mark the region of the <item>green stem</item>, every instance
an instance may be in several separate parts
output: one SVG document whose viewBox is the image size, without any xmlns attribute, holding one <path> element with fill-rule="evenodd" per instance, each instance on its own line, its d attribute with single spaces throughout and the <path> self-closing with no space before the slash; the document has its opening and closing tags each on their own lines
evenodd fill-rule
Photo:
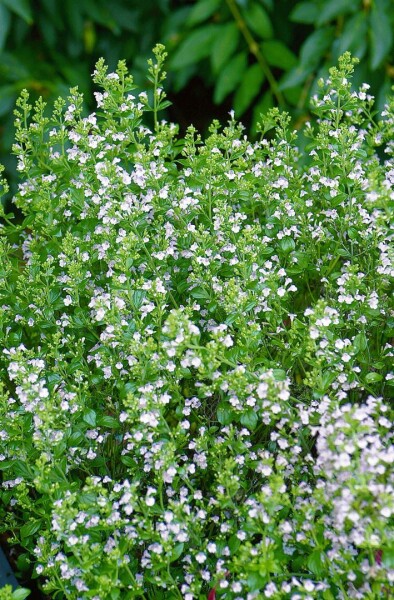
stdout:
<svg viewBox="0 0 394 600">
<path fill-rule="evenodd" d="M 279 105 L 284 106 L 284 99 L 282 94 L 267 62 L 261 52 L 258 44 L 253 37 L 234 0 L 226 0 L 228 6 L 235 20 L 237 26 L 247 42 L 250 53 L 254 55 L 269 83 L 272 92 L 276 98 Z"/>
</svg>

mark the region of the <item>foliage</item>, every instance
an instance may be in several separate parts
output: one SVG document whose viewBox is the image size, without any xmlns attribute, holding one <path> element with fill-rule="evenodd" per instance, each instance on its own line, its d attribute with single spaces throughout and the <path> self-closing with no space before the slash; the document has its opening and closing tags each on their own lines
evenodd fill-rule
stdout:
<svg viewBox="0 0 394 600">
<path fill-rule="evenodd" d="M 153 44 L 160 40 L 167 45 L 171 61 L 170 91 L 188 90 L 186 104 L 197 94 L 196 79 L 203 83 L 205 91 L 219 107 L 216 112 L 221 116 L 232 106 L 238 119 L 241 115 L 255 126 L 262 114 L 275 105 L 285 107 L 301 122 L 309 117 L 308 99 L 321 75 L 327 76 L 327 67 L 348 49 L 363 62 L 359 70 L 359 81 L 369 81 L 381 109 L 389 91 L 394 72 L 393 42 L 394 10 L 391 0 L 310 0 L 306 1 L 280 0 L 201 0 L 187 2 L 174 0 L 149 0 L 142 2 L 135 0 L 88 0 L 56 2 L 52 0 L 0 0 L 0 82 L 1 158 L 10 167 L 9 150 L 13 137 L 12 107 L 20 91 L 25 88 L 34 96 L 41 95 L 51 102 L 59 95 L 65 96 L 70 85 L 77 85 L 87 98 L 91 97 L 90 74 L 98 57 L 103 56 L 112 69 L 121 57 L 127 60 L 137 82 L 142 83 L 146 59 Z M 212 114 L 202 117 L 202 124 L 208 126 Z M 189 112 L 185 111 L 184 120 L 189 124 Z M 183 107 L 178 105 L 177 113 L 182 113 Z"/>
<path fill-rule="evenodd" d="M 393 410 L 389 403 L 393 388 L 393 210 L 394 98 L 376 121 L 368 84 L 352 92 L 353 61 L 345 53 L 312 100 L 317 126 L 305 125 L 310 163 L 302 161 L 288 115 L 273 108 L 259 125 L 260 138 L 252 143 L 232 114 L 224 129 L 214 120 L 204 141 L 192 126 L 180 139 L 175 125 L 158 119 L 158 111 L 166 105 L 163 78 L 164 48 L 158 45 L 148 67 L 153 93 L 137 92 L 123 61 L 113 73 L 99 60 L 94 75 L 97 112 L 84 116 L 82 95 L 73 88 L 67 101 L 59 99 L 49 117 L 41 100 L 33 108 L 25 91 L 18 102 L 15 151 L 22 180 L 14 201 L 25 216 L 21 225 L 5 214 L 1 234 L 1 325 L 0 468 L 2 474 L 0 527 L 24 552 L 51 598 L 131 599 L 250 600 L 264 597 L 282 599 L 388 598 L 394 581 Z"/>
<path fill-rule="evenodd" d="M 11 585 L 6 585 L 0 588 L 0 600 L 23 600 L 30 595 L 30 591 L 24 588 L 20 588 L 13 590 Z"/>
<path fill-rule="evenodd" d="M 61 2 L 54 0 L 0 0 L 0 78 L 1 160 L 9 169 L 16 170 L 9 157 L 11 145 L 14 137 L 13 120 L 13 106 L 22 89 L 27 89 L 33 97 L 43 96 L 47 101 L 53 102 L 59 95 L 66 97 L 71 85 L 77 85 L 87 98 L 92 95 L 90 75 L 98 58 L 102 55 L 113 69 L 120 58 L 125 58 L 132 64 L 136 80 L 144 80 L 146 60 L 152 47 L 161 36 L 161 25 L 170 10 L 170 0 L 148 0 L 141 2 L 134 0 L 78 0 L 65 0 Z"/>
<path fill-rule="evenodd" d="M 207 58 L 204 79 L 212 82 L 214 102 L 220 103 L 231 93 L 236 116 L 242 116 L 249 107 L 254 107 L 254 122 L 259 119 L 260 114 L 275 104 L 289 106 L 299 116 L 305 116 L 310 90 L 315 88 L 319 77 L 326 72 L 330 61 L 336 60 L 345 51 L 350 51 L 360 59 L 364 59 L 364 67 L 360 70 L 359 77 L 374 82 L 374 92 L 379 94 L 379 102 L 382 107 L 393 77 L 393 43 L 394 9 L 390 0 L 314 0 L 298 2 L 263 0 L 198 0 L 190 10 L 179 44 L 172 57 L 171 68 L 180 71 L 178 86 L 203 67 L 201 60 Z M 298 24 L 305 26 L 306 35 L 301 44 L 297 28 Z"/>
</svg>

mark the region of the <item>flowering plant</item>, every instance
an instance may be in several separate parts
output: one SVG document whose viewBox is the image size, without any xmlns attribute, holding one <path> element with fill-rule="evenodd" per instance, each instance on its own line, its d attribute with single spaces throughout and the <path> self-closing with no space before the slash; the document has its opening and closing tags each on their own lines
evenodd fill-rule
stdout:
<svg viewBox="0 0 394 600">
<path fill-rule="evenodd" d="M 15 150 L 22 179 L 14 201 L 25 217 L 21 225 L 5 214 L 1 232 L 1 370 L 0 415 L 1 529 L 20 550 L 18 569 L 32 570 L 51 598 L 82 599 L 288 599 L 388 598 L 394 581 L 394 494 L 392 408 L 393 307 L 391 294 L 394 272 L 392 238 L 394 163 L 394 98 L 377 119 L 367 84 L 352 92 L 353 59 L 346 53 L 312 102 L 317 124 L 304 126 L 310 143 L 306 157 L 301 155 L 287 116 L 274 109 L 261 121 L 259 141 L 250 141 L 232 115 L 224 129 L 214 120 L 205 142 L 191 126 L 183 140 L 177 137 L 177 126 L 158 119 L 158 112 L 166 103 L 163 81 L 164 48 L 158 45 L 148 69 L 154 90 L 137 94 L 123 62 L 110 74 L 101 60 L 95 70 L 97 113 L 84 115 L 82 97 L 75 88 L 67 101 L 59 100 L 49 118 L 41 100 L 32 108 L 25 92 L 18 101 Z"/>
</svg>

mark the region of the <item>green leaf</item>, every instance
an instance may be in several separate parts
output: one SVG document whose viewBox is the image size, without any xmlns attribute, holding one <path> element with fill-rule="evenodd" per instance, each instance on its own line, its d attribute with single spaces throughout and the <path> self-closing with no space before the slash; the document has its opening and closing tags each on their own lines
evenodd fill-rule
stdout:
<svg viewBox="0 0 394 600">
<path fill-rule="evenodd" d="M 118 429 L 120 426 L 119 420 L 109 415 L 105 415 L 103 416 L 98 418 L 97 422 L 99 426 L 102 426 L 114 429 Z"/>
<path fill-rule="evenodd" d="M 311 73 L 313 70 L 313 66 L 298 65 L 290 71 L 285 74 L 282 79 L 279 86 L 280 90 L 284 90 L 295 87 L 303 83 Z"/>
<path fill-rule="evenodd" d="M 187 35 L 187 36 L 181 43 L 174 54 L 170 63 L 171 69 L 175 70 L 182 69 L 187 66 L 197 63 L 202 59 L 210 55 L 212 51 L 212 44 L 217 34 L 218 26 L 211 24 L 199 28 Z"/>
<path fill-rule="evenodd" d="M 70 31 L 75 38 L 80 39 L 83 34 L 84 22 L 83 9 L 81 4 L 72 0 L 66 0 L 64 7 L 67 20 Z"/>
<path fill-rule="evenodd" d="M 73 447 L 83 445 L 84 441 L 85 441 L 85 437 L 82 431 L 74 431 L 69 437 L 67 441 L 69 447 Z"/>
<path fill-rule="evenodd" d="M 256 572 L 251 572 L 253 573 L 248 574 L 247 581 L 248 588 L 249 588 L 251 592 L 259 590 L 266 585 L 268 578 L 265 576 L 263 576 Z"/>
<path fill-rule="evenodd" d="M 371 11 L 370 22 L 371 50 L 371 69 L 374 70 L 380 65 L 389 52 L 392 44 L 392 34 L 391 15 L 384 11 L 385 5 L 382 0 L 375 0 Z"/>
<path fill-rule="evenodd" d="M 290 50 L 286 47 L 284 43 L 278 40 L 272 40 L 262 43 L 262 52 L 264 57 L 267 61 L 269 65 L 280 68 L 284 70 L 288 70 L 294 67 L 297 63 L 297 58 L 295 54 Z"/>
<path fill-rule="evenodd" d="M 29 466 L 20 460 L 16 460 L 13 464 L 13 469 L 16 476 L 21 477 L 22 477 L 29 480 L 33 478 L 33 474 Z"/>
<path fill-rule="evenodd" d="M 297 22 L 305 24 L 313 24 L 316 20 L 319 14 L 319 9 L 318 5 L 313 2 L 302 2 L 297 4 L 290 14 L 290 21 Z"/>
<path fill-rule="evenodd" d="M 96 425 L 96 413 L 95 411 L 91 409 L 87 409 L 84 413 L 83 418 L 84 422 L 93 427 L 97 426 Z"/>
<path fill-rule="evenodd" d="M 19 588 L 15 590 L 14 590 L 12 594 L 12 600 L 23 600 L 28 597 L 31 593 L 31 591 L 26 588 Z"/>
<path fill-rule="evenodd" d="M 184 543 L 178 543 L 174 548 L 171 554 L 171 562 L 173 562 L 177 560 L 181 555 L 183 551 L 184 547 Z"/>
<path fill-rule="evenodd" d="M 249 67 L 243 77 L 240 85 L 238 88 L 234 98 L 234 109 L 237 117 L 240 117 L 250 105 L 261 89 L 261 86 L 264 80 L 264 74 L 259 64 L 256 63 Z"/>
<path fill-rule="evenodd" d="M 187 19 L 187 25 L 192 26 L 200 23 L 210 17 L 217 9 L 221 5 L 221 0 L 201 0 L 194 4 L 189 15 Z"/>
<path fill-rule="evenodd" d="M 271 22 L 269 17 L 267 13 L 261 5 L 255 2 L 245 10 L 243 14 L 246 22 L 252 31 L 263 39 L 270 39 L 273 35 L 273 30 Z"/>
<path fill-rule="evenodd" d="M 371 372 L 366 375 L 365 380 L 368 383 L 377 383 L 381 381 L 382 381 L 383 377 L 380 373 L 375 372 Z"/>
<path fill-rule="evenodd" d="M 367 45 L 367 34 L 368 24 L 366 12 L 360 12 L 348 19 L 347 19 L 341 34 L 335 41 L 333 45 L 334 56 L 338 59 L 345 51 L 350 51 L 355 56 L 361 59 L 365 52 Z"/>
<path fill-rule="evenodd" d="M 295 242 L 293 238 L 288 237 L 284 237 L 279 243 L 279 246 L 284 253 L 287 254 L 291 252 L 291 251 L 295 249 Z"/>
<path fill-rule="evenodd" d="M 31 8 L 29 0 L 0 0 L 0 2 L 10 10 L 16 14 L 29 24 L 33 23 Z"/>
<path fill-rule="evenodd" d="M 252 125 L 253 131 L 257 132 L 257 125 L 261 120 L 261 116 L 266 114 L 273 106 L 273 96 L 270 90 L 265 93 L 260 101 L 256 105 L 253 112 L 253 118 Z"/>
<path fill-rule="evenodd" d="M 138 310 L 141 307 L 146 294 L 143 290 L 135 290 L 133 293 L 133 300 L 132 300 L 134 308 Z"/>
<path fill-rule="evenodd" d="M 124 455 L 125 456 L 121 456 L 120 461 L 121 459 L 122 464 L 126 465 L 124 466 L 135 467 L 136 462 L 134 458 L 130 456 Z"/>
<path fill-rule="evenodd" d="M 364 351 L 367 347 L 367 339 L 364 332 L 363 334 L 363 332 L 356 335 L 353 342 L 353 346 L 356 352 L 359 353 L 360 351 Z"/>
<path fill-rule="evenodd" d="M 324 27 L 313 32 L 306 40 L 302 46 L 300 53 L 300 61 L 302 66 L 308 66 L 314 69 L 319 63 L 324 54 L 331 45 L 334 34 L 334 27 Z"/>
<path fill-rule="evenodd" d="M 308 568 L 316 577 L 320 577 L 323 573 L 324 567 L 322 554 L 320 550 L 314 550 L 308 558 L 307 563 Z"/>
<path fill-rule="evenodd" d="M 223 425 L 229 425 L 232 421 L 233 416 L 232 411 L 227 405 L 219 405 L 217 409 L 217 420 Z"/>
<path fill-rule="evenodd" d="M 283 369 L 273 369 L 273 374 L 276 382 L 277 381 L 285 381 L 286 379 L 286 371 Z"/>
<path fill-rule="evenodd" d="M 11 114 L 15 103 L 16 94 L 16 90 L 14 85 L 5 85 L 0 87 L 0 117 L 6 114 Z M 0 36 L 1 34 L 1 13 L 0 15 Z M 0 14 L 3 7 L 0 6 Z M 1 46 L 0 49 L 1 52 Z"/>
<path fill-rule="evenodd" d="M 248 410 L 247 412 L 243 413 L 240 420 L 241 424 L 248 428 L 248 429 L 253 430 L 256 428 L 258 421 L 258 417 L 257 413 L 253 410 Z"/>
<path fill-rule="evenodd" d="M 227 95 L 233 91 L 241 80 L 247 64 L 247 54 L 244 52 L 238 54 L 232 59 L 227 64 L 223 69 L 220 74 L 217 81 L 214 92 L 214 102 L 219 105 Z"/>
<path fill-rule="evenodd" d="M 234 22 L 221 26 L 216 40 L 214 43 L 212 48 L 211 61 L 213 71 L 216 75 L 220 71 L 227 61 L 233 54 L 239 42 L 239 29 Z"/>
<path fill-rule="evenodd" d="M 354 0 L 326 0 L 322 5 L 321 10 L 319 10 L 319 15 L 316 24 L 320 26 L 336 18 L 341 15 L 351 11 L 355 9 L 355 4 Z"/>
<path fill-rule="evenodd" d="M 382 556 L 382 562 L 384 566 L 388 569 L 394 569 L 394 546 L 389 547 L 391 548 L 384 548 Z"/>
<path fill-rule="evenodd" d="M 27 523 L 20 528 L 20 534 L 22 538 L 25 538 L 33 535 L 40 530 L 42 525 L 42 521 L 40 520 L 35 520 Z"/>
<path fill-rule="evenodd" d="M 190 294 L 193 298 L 200 299 L 210 299 L 210 295 L 208 292 L 208 291 L 201 287 L 197 287 L 193 289 L 192 289 L 190 293 Z"/>
<path fill-rule="evenodd" d="M 9 29 L 10 23 L 10 14 L 7 8 L 0 3 L 0 51 L 3 50 Z"/>
</svg>

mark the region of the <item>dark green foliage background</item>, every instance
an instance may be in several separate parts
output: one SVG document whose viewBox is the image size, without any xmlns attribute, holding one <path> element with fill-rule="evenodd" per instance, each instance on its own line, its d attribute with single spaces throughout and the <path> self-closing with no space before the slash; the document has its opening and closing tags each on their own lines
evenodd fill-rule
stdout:
<svg viewBox="0 0 394 600">
<path fill-rule="evenodd" d="M 356 84 L 367 81 L 381 108 L 394 77 L 393 27 L 394 23 L 394 2 L 390 0 L 200 0 L 110 0 L 0 0 L 0 161 L 12 172 L 14 165 L 10 151 L 13 138 L 13 109 L 16 99 L 23 87 L 50 102 L 60 95 L 66 95 L 70 86 L 78 85 L 89 103 L 92 99 L 90 75 L 97 59 L 102 55 L 112 69 L 120 58 L 125 58 L 138 83 L 145 83 L 146 61 L 155 42 L 165 43 L 169 54 L 167 90 L 173 103 L 168 116 L 184 127 L 192 122 L 203 131 L 214 117 L 222 117 L 232 108 L 243 121 L 253 127 L 259 114 L 278 104 L 292 113 L 296 127 L 308 118 L 308 99 L 317 81 L 346 49 L 361 60 Z"/>
</svg>

